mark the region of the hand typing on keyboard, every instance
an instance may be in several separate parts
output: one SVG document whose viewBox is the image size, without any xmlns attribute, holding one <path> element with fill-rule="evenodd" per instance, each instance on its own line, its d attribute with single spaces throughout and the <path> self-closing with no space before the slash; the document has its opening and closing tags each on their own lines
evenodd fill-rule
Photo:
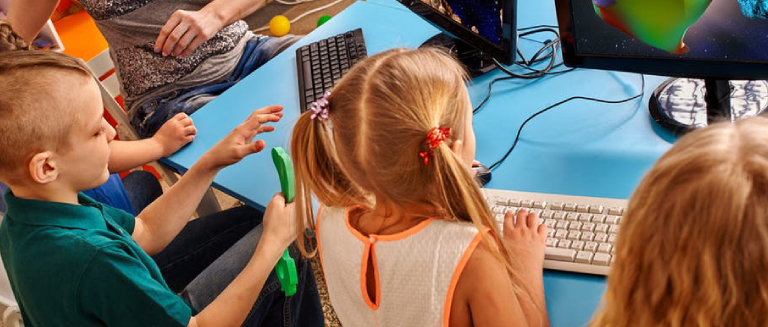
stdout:
<svg viewBox="0 0 768 327">
<path fill-rule="evenodd" d="M 522 266 L 517 270 L 520 272 L 536 272 L 540 281 L 543 268 L 545 248 L 545 244 L 547 237 L 547 226 L 539 223 L 538 214 L 523 209 L 515 213 L 511 211 L 507 211 L 504 218 L 502 234 L 505 242 L 512 252 L 511 254 L 514 258 L 513 262 L 517 262 Z"/>
<path fill-rule="evenodd" d="M 497 225 L 505 235 L 508 227 L 507 218 L 523 211 L 537 214 L 538 223 L 548 226 L 545 232 L 546 242 L 544 268 L 592 274 L 607 275 L 612 264 L 620 224 L 627 202 L 626 200 L 552 194 L 489 189 L 485 188 L 483 192 L 496 220 Z"/>
</svg>

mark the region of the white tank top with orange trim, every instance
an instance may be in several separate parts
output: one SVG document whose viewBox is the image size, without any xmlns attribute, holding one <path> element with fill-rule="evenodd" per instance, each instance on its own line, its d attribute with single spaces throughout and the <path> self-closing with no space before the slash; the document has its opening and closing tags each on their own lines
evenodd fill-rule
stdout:
<svg viewBox="0 0 768 327">
<path fill-rule="evenodd" d="M 481 239 L 481 235 L 472 223 L 453 222 L 437 219 L 429 219 L 403 232 L 396 234 L 365 237 L 348 223 L 348 208 L 325 208 L 319 213 L 317 228 L 318 247 L 331 301 L 342 324 L 349 327 L 364 326 L 448 326 L 451 302 L 457 281 L 467 261 Z M 370 250 L 377 288 L 376 304 L 372 302 L 367 294 L 366 272 Z"/>
</svg>

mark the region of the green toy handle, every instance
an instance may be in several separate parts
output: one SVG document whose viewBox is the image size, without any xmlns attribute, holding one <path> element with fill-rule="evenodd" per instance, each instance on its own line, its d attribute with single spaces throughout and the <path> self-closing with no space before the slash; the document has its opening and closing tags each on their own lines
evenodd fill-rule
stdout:
<svg viewBox="0 0 768 327">
<path fill-rule="evenodd" d="M 293 165 L 290 156 L 286 153 L 284 149 L 280 147 L 272 148 L 272 155 L 273 161 L 278 173 L 281 185 L 281 190 L 285 198 L 286 203 L 292 203 L 295 195 L 294 188 L 294 174 Z M 298 281 L 296 266 L 294 260 L 289 254 L 288 248 L 286 249 L 275 267 L 277 276 L 281 285 L 281 289 L 286 296 L 291 296 L 296 293 Z"/>
</svg>

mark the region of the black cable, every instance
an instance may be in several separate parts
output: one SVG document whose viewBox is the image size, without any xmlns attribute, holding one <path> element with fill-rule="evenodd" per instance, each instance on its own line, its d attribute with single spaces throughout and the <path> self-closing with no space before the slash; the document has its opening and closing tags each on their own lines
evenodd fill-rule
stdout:
<svg viewBox="0 0 768 327">
<path fill-rule="evenodd" d="M 641 90 L 639 94 L 622 100 L 606 100 L 580 96 L 574 96 L 556 103 L 541 110 L 528 117 L 521 125 L 518 130 L 512 145 L 503 157 L 490 166 L 489 169 L 494 169 L 508 157 L 515 148 L 519 140 L 522 130 L 527 123 L 540 114 L 568 102 L 579 99 L 611 104 L 615 104 L 627 102 L 642 97 L 644 93 L 645 83 L 644 75 L 641 74 Z"/>
</svg>

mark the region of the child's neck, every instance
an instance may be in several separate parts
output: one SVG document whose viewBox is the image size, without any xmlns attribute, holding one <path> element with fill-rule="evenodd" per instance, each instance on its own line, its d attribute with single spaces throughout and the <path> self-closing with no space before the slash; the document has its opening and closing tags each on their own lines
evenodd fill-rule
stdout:
<svg viewBox="0 0 768 327">
<path fill-rule="evenodd" d="M 73 190 L 67 190 L 55 185 L 47 184 L 49 185 L 35 185 L 34 187 L 25 185 L 9 185 L 9 187 L 12 191 L 15 197 L 20 198 L 44 201 L 64 203 L 79 205 L 78 196 L 78 192 Z"/>
<path fill-rule="evenodd" d="M 387 235 L 396 234 L 407 230 L 417 225 L 427 219 L 438 215 L 437 211 L 432 207 L 425 205 L 399 206 L 387 201 L 378 201 L 372 211 L 354 211 L 350 213 L 350 224 L 361 233 L 367 236 L 372 234 L 377 235 Z"/>
</svg>

